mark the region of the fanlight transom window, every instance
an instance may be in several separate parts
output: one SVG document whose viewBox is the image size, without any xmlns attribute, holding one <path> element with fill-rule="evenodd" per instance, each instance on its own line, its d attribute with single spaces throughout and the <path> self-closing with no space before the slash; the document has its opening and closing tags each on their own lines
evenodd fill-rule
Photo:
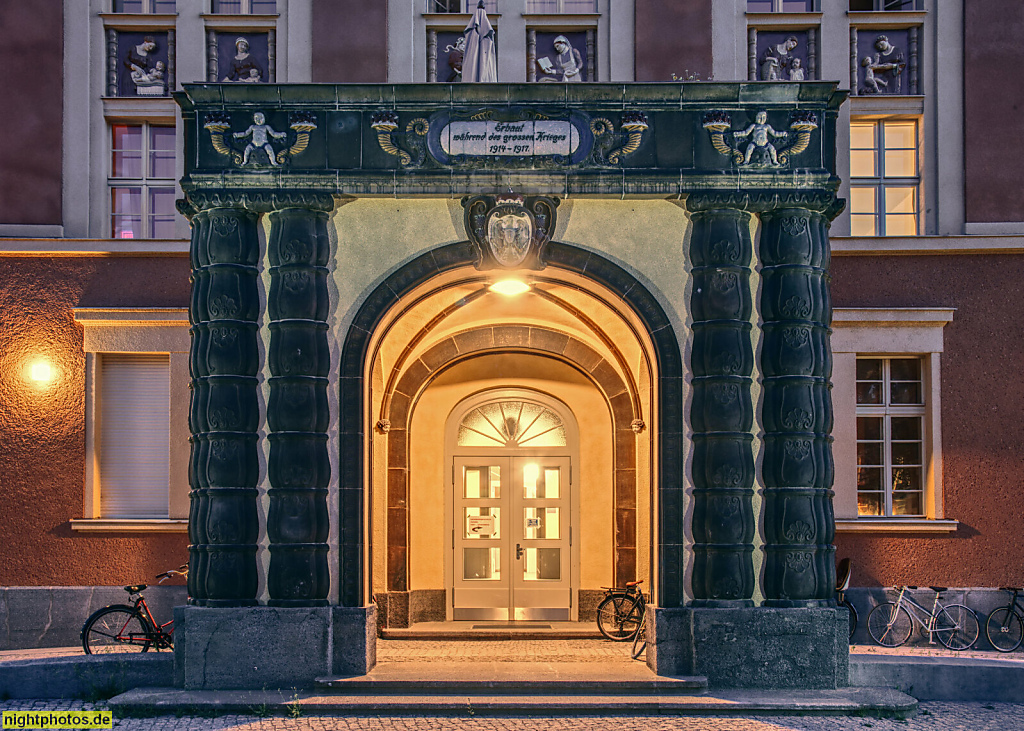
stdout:
<svg viewBox="0 0 1024 731">
<path fill-rule="evenodd" d="M 560 417 L 551 410 L 541 405 L 522 400 L 503 400 L 485 404 L 468 412 L 459 425 L 457 444 L 461 447 L 563 447 L 567 445 L 566 430 Z"/>
</svg>

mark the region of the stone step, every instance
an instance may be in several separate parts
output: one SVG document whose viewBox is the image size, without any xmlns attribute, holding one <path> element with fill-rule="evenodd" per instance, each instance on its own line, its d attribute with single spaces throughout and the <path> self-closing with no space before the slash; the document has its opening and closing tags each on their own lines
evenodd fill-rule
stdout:
<svg viewBox="0 0 1024 731">
<path fill-rule="evenodd" d="M 595 695 L 636 696 L 696 694 L 706 691 L 708 685 L 705 677 L 667 677 L 655 675 L 644 663 L 625 658 L 599 662 L 491 661 L 476 659 L 469 661 L 447 660 L 396 662 L 382 662 L 365 676 L 325 677 L 317 679 L 315 687 L 318 692 L 345 695 L 423 696 L 428 695 L 450 696 L 557 695 Z"/>
<path fill-rule="evenodd" d="M 546 640 L 569 640 L 604 639 L 599 630 L 586 627 L 575 629 L 554 628 L 549 630 L 532 629 L 527 627 L 517 628 L 497 628 L 479 629 L 473 628 L 466 630 L 421 629 L 415 628 L 398 628 L 382 629 L 380 635 L 381 639 L 394 640 L 471 641 Z"/>
<path fill-rule="evenodd" d="M 117 717 L 166 715 L 180 713 L 198 715 L 219 714 L 312 716 L 316 715 L 355 716 L 409 715 L 466 717 L 516 715 L 554 716 L 607 715 L 723 715 L 786 714 L 870 715 L 904 718 L 916 712 L 918 701 L 900 692 L 882 688 L 848 688 L 837 690 L 799 691 L 793 690 L 757 691 L 735 690 L 695 696 L 677 695 L 445 695 L 400 696 L 386 695 L 320 695 L 313 693 L 278 691 L 185 691 L 168 688 L 139 688 L 111 699 L 108 704 Z"/>
<path fill-rule="evenodd" d="M 572 695 L 581 696 L 661 696 L 701 694 L 708 689 L 707 679 L 701 676 L 687 677 L 656 677 L 650 680 L 582 680 L 578 679 L 502 680 L 485 679 L 473 680 L 398 680 L 367 678 L 318 678 L 315 687 L 320 692 L 343 695 L 420 696 L 508 696 L 513 695 L 558 696 Z"/>
</svg>

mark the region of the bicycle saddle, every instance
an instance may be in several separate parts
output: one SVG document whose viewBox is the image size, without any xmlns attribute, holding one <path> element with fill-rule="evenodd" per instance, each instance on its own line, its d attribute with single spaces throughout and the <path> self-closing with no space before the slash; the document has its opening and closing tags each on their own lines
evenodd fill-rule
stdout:
<svg viewBox="0 0 1024 731">
<path fill-rule="evenodd" d="M 929 588 L 938 593 L 940 593 L 944 592 L 948 590 L 948 587 L 930 586 Z"/>
<path fill-rule="evenodd" d="M 147 588 L 147 584 L 141 584 L 139 585 L 132 585 L 124 587 L 125 591 L 131 594 L 137 594 L 141 592 Z"/>
<path fill-rule="evenodd" d="M 643 583 L 645 581 L 641 579 L 642 580 L 633 581 L 625 583 L 627 587 L 633 587 Z"/>
</svg>

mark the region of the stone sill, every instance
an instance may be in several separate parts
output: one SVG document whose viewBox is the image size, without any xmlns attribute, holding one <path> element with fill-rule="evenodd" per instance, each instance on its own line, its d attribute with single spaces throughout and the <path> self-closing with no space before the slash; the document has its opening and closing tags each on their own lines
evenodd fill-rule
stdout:
<svg viewBox="0 0 1024 731">
<path fill-rule="evenodd" d="M 870 325 L 941 325 L 953 321 L 955 308 L 835 308 L 833 314 L 833 326 Z"/>
<path fill-rule="evenodd" d="M 75 321 L 86 326 L 107 325 L 122 325 L 127 322 L 134 324 L 181 326 L 188 326 L 188 308 L 73 308 Z"/>
<path fill-rule="evenodd" d="M 178 14 L 116 13 L 100 13 L 99 17 L 103 20 L 104 29 L 152 31 L 174 30 Z"/>
<path fill-rule="evenodd" d="M 207 13 L 200 16 L 204 21 L 206 28 L 210 30 L 220 30 L 244 32 L 255 32 L 275 30 L 279 15 L 275 14 L 258 15 L 254 14 L 211 14 Z"/>
<path fill-rule="evenodd" d="M 422 13 L 421 16 L 424 20 L 428 29 L 435 31 L 455 31 L 462 32 L 473 17 L 474 13 Z M 488 13 L 487 16 L 492 25 L 497 29 L 501 17 L 501 13 Z"/>
<path fill-rule="evenodd" d="M 836 532 L 841 533 L 950 533 L 957 531 L 960 522 L 953 520 L 906 519 L 893 518 L 871 519 L 837 519 L 835 520 Z"/>
<path fill-rule="evenodd" d="M 847 11 L 850 25 L 859 28 L 881 28 L 902 29 L 922 25 L 927 17 L 927 11 Z"/>
<path fill-rule="evenodd" d="M 175 123 L 176 106 L 171 95 L 150 97 L 102 97 L 104 118 L 110 121 L 127 121 L 132 122 L 145 121 L 157 123 Z"/>
<path fill-rule="evenodd" d="M 809 12 L 795 12 L 761 13 L 749 12 L 745 13 L 749 27 L 759 30 L 804 30 L 817 28 L 821 23 L 822 14 L 819 10 Z"/>
<path fill-rule="evenodd" d="M 937 236 L 892 237 L 836 236 L 829 238 L 833 256 L 878 255 L 936 255 L 959 254 L 1011 254 L 1024 252 L 1024 236 L 1016 235 L 959 235 Z"/>
<path fill-rule="evenodd" d="M 188 256 L 190 249 L 190 241 L 186 239 L 179 240 L 167 239 L 78 239 L 64 238 L 42 239 L 28 239 L 0 238 L 0 257 L 7 256 Z"/>
<path fill-rule="evenodd" d="M 524 13 L 522 17 L 530 29 L 543 31 L 563 28 L 568 31 L 589 29 L 596 28 L 601 17 L 600 13 L 557 14 L 532 14 Z"/>
<path fill-rule="evenodd" d="M 896 115 L 919 116 L 924 114 L 924 95 L 868 94 L 859 94 L 853 93 L 849 98 L 851 114 L 859 119 L 882 118 L 891 117 Z"/>
<path fill-rule="evenodd" d="M 188 533 L 188 519 L 73 519 L 70 521 L 72 530 L 78 532 L 121 532 L 174 533 Z"/>
</svg>

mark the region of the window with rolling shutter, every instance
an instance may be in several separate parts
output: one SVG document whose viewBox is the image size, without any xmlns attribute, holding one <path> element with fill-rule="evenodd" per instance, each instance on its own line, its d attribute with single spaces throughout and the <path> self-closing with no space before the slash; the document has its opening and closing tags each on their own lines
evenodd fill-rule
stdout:
<svg viewBox="0 0 1024 731">
<path fill-rule="evenodd" d="M 169 411 L 170 405 L 169 354 L 102 354 L 100 364 L 100 428 L 99 432 L 100 512 L 103 518 L 167 518 L 169 507 Z"/>
</svg>

